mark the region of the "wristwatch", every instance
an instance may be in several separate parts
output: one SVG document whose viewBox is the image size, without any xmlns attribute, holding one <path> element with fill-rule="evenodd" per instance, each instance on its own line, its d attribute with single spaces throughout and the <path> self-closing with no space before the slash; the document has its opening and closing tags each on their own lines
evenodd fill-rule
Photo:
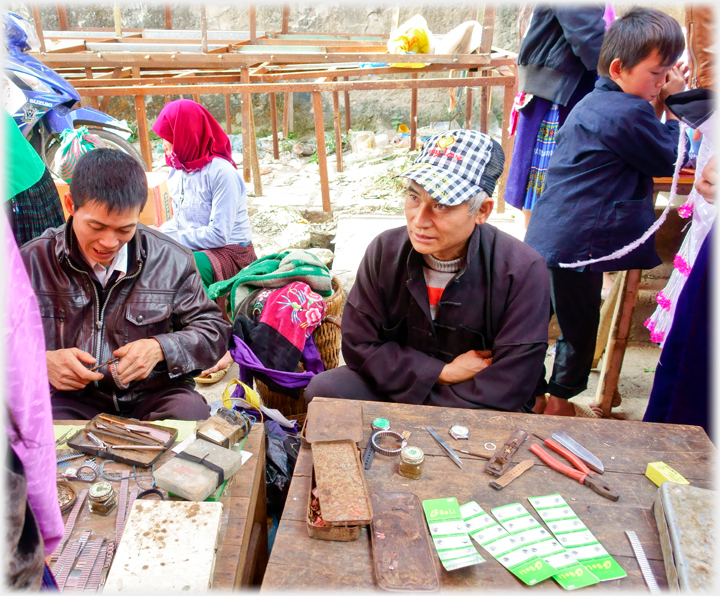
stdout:
<svg viewBox="0 0 720 596">
<path fill-rule="evenodd" d="M 380 454 L 386 456 L 394 456 L 399 455 L 402 450 L 407 446 L 407 440 L 398 432 L 390 430 L 381 430 L 374 433 L 371 440 L 374 450 Z M 384 437 L 391 437 L 401 442 L 401 446 L 395 449 L 388 449 L 379 445 L 379 441 Z"/>
</svg>

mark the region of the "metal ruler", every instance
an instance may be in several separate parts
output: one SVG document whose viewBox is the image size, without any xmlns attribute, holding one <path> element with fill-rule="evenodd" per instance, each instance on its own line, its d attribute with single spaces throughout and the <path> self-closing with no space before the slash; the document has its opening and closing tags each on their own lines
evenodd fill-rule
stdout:
<svg viewBox="0 0 720 596">
<path fill-rule="evenodd" d="M 642 574 L 651 593 L 662 593 L 657 583 L 641 544 L 634 531 L 625 531 L 639 565 Z"/>
<path fill-rule="evenodd" d="M 534 460 L 524 460 L 518 464 L 508 472 L 504 474 L 495 480 L 489 483 L 491 487 L 499 490 L 505 487 L 527 470 L 531 468 L 534 464 Z"/>
</svg>

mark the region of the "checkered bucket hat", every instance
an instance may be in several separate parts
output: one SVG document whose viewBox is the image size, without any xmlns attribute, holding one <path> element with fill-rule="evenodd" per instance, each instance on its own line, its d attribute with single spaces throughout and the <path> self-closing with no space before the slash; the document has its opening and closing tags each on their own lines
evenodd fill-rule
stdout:
<svg viewBox="0 0 720 596">
<path fill-rule="evenodd" d="M 481 191 L 486 191 L 491 196 L 494 191 L 497 180 L 502 173 L 504 165 L 504 153 L 499 143 L 486 134 L 473 130 L 460 129 L 435 134 L 424 140 L 421 152 L 411 167 L 398 176 L 408 178 L 418 183 L 439 203 L 451 206 L 459 204 L 475 196 Z"/>
</svg>

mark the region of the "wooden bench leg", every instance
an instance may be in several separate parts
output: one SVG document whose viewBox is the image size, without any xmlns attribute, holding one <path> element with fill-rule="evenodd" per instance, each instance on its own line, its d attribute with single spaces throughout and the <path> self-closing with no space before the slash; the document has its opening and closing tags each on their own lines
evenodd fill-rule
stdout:
<svg viewBox="0 0 720 596">
<path fill-rule="evenodd" d="M 596 367 L 606 348 L 610 334 L 615 307 L 618 300 L 620 284 L 620 274 L 619 272 L 610 291 L 601 308 L 600 319 L 592 368 Z"/>
<path fill-rule="evenodd" d="M 641 275 L 641 270 L 622 271 L 614 283 L 619 286 L 618 291 L 619 297 L 614 309 L 610 335 L 607 342 L 606 353 L 601 372 L 596 395 L 596 403 L 600 404 L 604 418 L 610 417 L 613 398 L 618 388 L 619 379 L 627 343 L 628 334 L 634 308 L 636 303 Z"/>
</svg>

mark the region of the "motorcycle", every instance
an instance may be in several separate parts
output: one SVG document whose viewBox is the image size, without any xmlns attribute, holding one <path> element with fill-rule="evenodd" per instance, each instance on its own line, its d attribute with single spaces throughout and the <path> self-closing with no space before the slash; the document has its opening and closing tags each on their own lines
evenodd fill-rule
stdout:
<svg viewBox="0 0 720 596">
<path fill-rule="evenodd" d="M 55 157 L 60 145 L 60 134 L 65 130 L 87 126 L 90 132 L 101 138 L 105 146 L 121 150 L 129 154 L 146 169 L 146 165 L 141 156 L 128 140 L 132 133 L 124 121 L 120 121 L 100 111 L 79 105 L 81 98 L 73 86 L 55 72 L 26 52 L 39 50 L 40 44 L 33 26 L 23 17 L 8 11 L 3 11 L 4 38 L 7 53 L 3 61 L 3 98 L 4 106 L 13 118 L 25 137 L 35 149 L 51 171 L 55 171 Z"/>
</svg>

